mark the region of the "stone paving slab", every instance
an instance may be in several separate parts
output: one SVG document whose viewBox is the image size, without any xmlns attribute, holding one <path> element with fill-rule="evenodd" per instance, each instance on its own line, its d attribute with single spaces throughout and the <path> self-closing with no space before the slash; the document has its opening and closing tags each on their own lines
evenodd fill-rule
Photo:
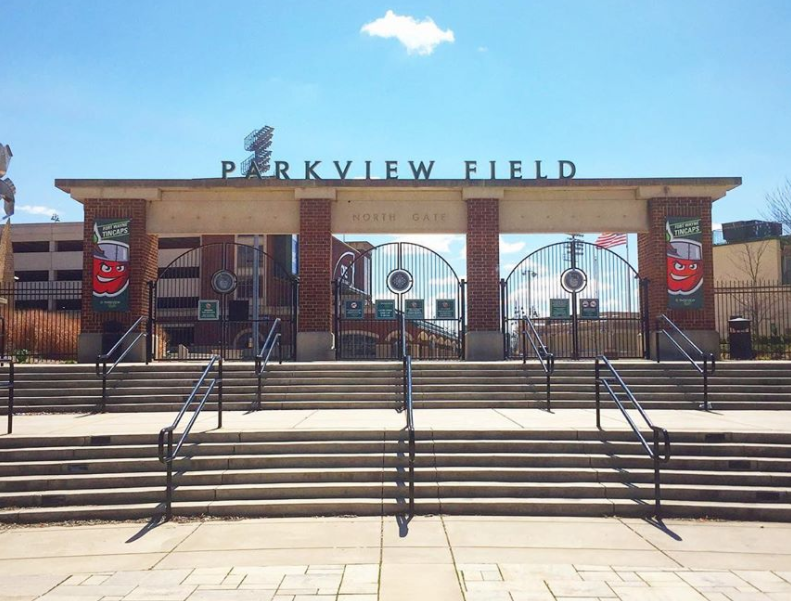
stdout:
<svg viewBox="0 0 791 601">
<path fill-rule="evenodd" d="M 422 409 L 415 413 L 418 428 L 425 430 L 545 430 L 550 429 L 595 430 L 594 409 L 559 409 L 551 413 L 538 409 Z M 391 410 L 294 410 L 247 412 L 224 412 L 224 431 L 353 430 L 391 431 L 404 429 L 404 416 Z M 128 434 L 156 434 L 162 427 L 171 423 L 176 413 L 154 413 L 59 414 L 55 415 L 22 414 L 15 417 L 12 437 L 33 436 L 61 436 Z M 791 411 L 732 411 L 712 412 L 673 410 L 651 410 L 651 420 L 671 431 L 752 432 L 791 433 Z M 602 410 L 602 422 L 605 429 L 629 429 L 628 425 L 617 409 Z M 199 416 L 193 432 L 206 432 L 216 430 L 216 414 L 206 411 Z M 9 438 L 7 434 L 0 434 L 0 439 Z"/>
<path fill-rule="evenodd" d="M 408 520 L 389 518 L 301 518 L 169 523 L 158 525 L 135 523 L 43 527 L 13 526 L 0 529 L 0 601 L 319 601 L 421 600 L 518 601 L 609 599 L 624 601 L 791 601 L 791 524 L 774 524 L 669 520 L 661 527 L 640 519 L 440 516 Z"/>
</svg>

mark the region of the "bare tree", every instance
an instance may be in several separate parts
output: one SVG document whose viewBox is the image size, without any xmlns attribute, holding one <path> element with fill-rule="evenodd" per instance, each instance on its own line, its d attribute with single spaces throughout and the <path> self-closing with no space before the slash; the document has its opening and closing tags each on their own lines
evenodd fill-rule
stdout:
<svg viewBox="0 0 791 601">
<path fill-rule="evenodd" d="M 782 223 L 785 233 L 791 233 L 791 180 L 786 179 L 785 183 L 779 186 L 773 191 L 764 195 L 768 206 L 762 214 L 764 219 Z"/>
<path fill-rule="evenodd" d="M 777 284 L 776 280 L 769 282 L 761 279 L 761 267 L 769 257 L 765 254 L 773 241 L 768 240 L 760 242 L 754 242 L 743 244 L 741 249 L 731 257 L 731 262 L 734 267 L 745 276 L 739 289 L 734 295 L 737 303 L 746 317 L 751 318 L 753 330 L 756 334 L 766 334 L 766 328 L 776 321 L 779 307 L 778 295 L 770 293 L 766 288 L 766 284 Z"/>
</svg>

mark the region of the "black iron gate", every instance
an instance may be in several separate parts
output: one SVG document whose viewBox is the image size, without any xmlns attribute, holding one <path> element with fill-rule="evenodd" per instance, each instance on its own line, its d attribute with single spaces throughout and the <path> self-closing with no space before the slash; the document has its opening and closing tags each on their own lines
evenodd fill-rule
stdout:
<svg viewBox="0 0 791 601">
<path fill-rule="evenodd" d="M 401 340 L 406 337 L 407 352 L 417 359 L 458 359 L 464 357 L 465 309 L 464 283 L 445 259 L 429 248 L 408 242 L 393 242 L 364 250 L 348 252 L 339 259 L 334 272 L 334 323 L 336 343 L 336 354 L 339 359 L 396 359 L 402 356 Z"/>
<path fill-rule="evenodd" d="M 514 358 L 522 352 L 518 342 L 521 319 L 529 315 L 549 350 L 558 358 L 591 358 L 603 353 L 611 358 L 639 358 L 647 356 L 648 333 L 646 280 L 642 280 L 628 262 L 615 252 L 577 239 L 573 239 L 544 247 L 525 257 L 501 283 L 502 314 L 506 356 Z"/>
<path fill-rule="evenodd" d="M 150 284 L 150 326 L 152 333 L 152 354 L 154 359 L 203 360 L 216 353 L 229 360 L 250 360 L 260 349 L 275 319 L 281 318 L 283 358 L 295 358 L 298 279 L 262 249 L 243 244 L 224 242 L 204 245 L 185 252 L 159 271 L 158 279 Z"/>
</svg>

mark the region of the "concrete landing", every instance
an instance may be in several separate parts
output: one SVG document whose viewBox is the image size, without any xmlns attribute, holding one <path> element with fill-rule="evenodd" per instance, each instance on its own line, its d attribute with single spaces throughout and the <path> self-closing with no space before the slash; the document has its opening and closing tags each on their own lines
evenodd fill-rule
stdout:
<svg viewBox="0 0 791 601">
<path fill-rule="evenodd" d="M 415 411 L 416 429 L 421 430 L 509 430 L 536 429 L 541 430 L 596 429 L 595 411 L 586 409 L 563 409 L 551 413 L 537 409 L 427 409 Z M 405 424 L 405 416 L 394 410 L 289 410 L 223 413 L 224 430 L 233 431 L 256 430 L 401 430 Z M 155 433 L 172 422 L 176 413 L 159 412 L 155 413 L 135 413 L 24 415 L 14 416 L 14 436 L 55 435 L 97 435 Z M 670 433 L 683 431 L 714 432 L 762 432 L 791 433 L 791 411 L 711 411 L 654 410 L 647 412 L 654 423 L 667 429 Z M 602 410 L 603 429 L 628 429 L 628 425 L 618 410 Z M 216 413 L 207 410 L 199 417 L 193 432 L 214 431 L 217 421 Z"/>
<path fill-rule="evenodd" d="M 397 601 L 425 599 L 463 601 L 598 599 L 690 601 L 778 601 L 791 599 L 791 525 L 667 520 L 661 527 L 646 520 L 626 519 L 445 517 L 414 518 L 409 524 L 394 518 L 275 519 L 153 524 L 136 523 L 45 527 L 15 527 L 0 529 L 0 599 L 19 601 L 111 601 L 238 601 L 247 600 L 310 601 Z"/>
</svg>

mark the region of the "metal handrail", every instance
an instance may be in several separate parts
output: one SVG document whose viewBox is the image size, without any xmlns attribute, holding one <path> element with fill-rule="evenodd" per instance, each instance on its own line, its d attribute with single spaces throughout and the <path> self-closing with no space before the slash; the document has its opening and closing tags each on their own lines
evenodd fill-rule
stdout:
<svg viewBox="0 0 791 601">
<path fill-rule="evenodd" d="M 141 315 L 135 322 L 121 337 L 111 349 L 107 353 L 98 355 L 96 362 L 96 375 L 102 377 L 102 392 L 100 410 L 102 412 L 106 411 L 107 393 L 107 378 L 115 369 L 124 357 L 133 349 L 140 339 L 148 336 L 147 330 L 139 333 L 115 361 L 109 369 L 107 367 L 107 361 L 122 345 L 128 337 L 132 335 L 145 318 Z M 146 358 L 146 364 L 148 364 L 148 352 Z M 102 363 L 102 369 L 100 373 L 100 363 Z"/>
<path fill-rule="evenodd" d="M 415 488 L 415 460 L 416 446 L 413 407 L 413 393 L 412 360 L 411 355 L 406 355 L 403 359 L 403 410 L 406 415 L 406 425 L 408 437 L 408 450 L 409 456 L 408 460 L 409 476 L 409 515 L 414 516 Z"/>
<path fill-rule="evenodd" d="M 268 363 L 275 346 L 278 348 L 278 363 L 282 365 L 282 347 L 281 318 L 276 318 L 264 342 L 260 351 L 255 358 L 255 372 L 257 379 L 257 387 L 256 408 L 260 409 L 261 405 L 262 385 L 262 379 Z"/>
<path fill-rule="evenodd" d="M 222 428 L 223 394 L 223 361 L 221 356 L 213 355 L 178 414 L 171 425 L 161 429 L 158 438 L 158 458 L 160 462 L 166 465 L 167 472 L 166 481 L 166 520 L 170 520 L 172 516 L 173 482 L 173 463 L 187 438 L 192 428 L 210 396 L 216 385 L 218 392 L 217 400 L 218 406 L 218 429 Z M 218 364 L 218 372 L 216 377 L 208 381 L 207 388 L 175 446 L 173 445 L 174 432 L 188 409 L 198 394 L 208 375 L 217 362 Z M 165 452 L 165 445 L 167 437 L 167 452 Z"/>
<path fill-rule="evenodd" d="M 0 382 L 0 389 L 8 389 L 7 404 L 7 434 L 11 434 L 13 430 L 14 404 L 14 394 L 15 372 L 14 361 L 13 357 L 4 357 L 0 356 L 0 364 L 7 362 L 9 363 L 8 381 Z"/>
<path fill-rule="evenodd" d="M 597 429 L 601 430 L 601 400 L 600 389 L 603 385 L 637 437 L 641 445 L 653 461 L 654 479 L 655 517 L 661 518 L 661 486 L 660 463 L 668 463 L 670 459 L 670 438 L 666 429 L 655 426 L 607 357 L 602 355 L 595 358 L 595 383 L 596 421 Z M 601 377 L 601 362 L 609 370 L 616 384 L 620 386 L 627 398 L 643 419 L 648 427 L 652 430 L 653 436 L 652 445 L 647 441 L 627 411 L 609 379 Z M 660 435 L 663 439 L 664 447 L 663 453 L 660 457 Z"/>
<path fill-rule="evenodd" d="M 669 319 L 666 315 L 662 314 L 657 320 L 656 335 L 656 357 L 657 363 L 661 362 L 660 335 L 664 334 L 667 338 L 687 360 L 695 370 L 703 376 L 703 410 L 709 411 L 708 392 L 708 376 L 716 372 L 716 356 L 712 353 L 706 353 L 699 348 L 688 336 L 681 331 L 673 321 Z M 690 355 L 668 331 L 661 326 L 663 319 L 700 357 L 699 361 L 702 361 L 702 366 L 694 359 Z"/>
<path fill-rule="evenodd" d="M 533 323 L 529 316 L 523 317 L 524 324 L 521 332 L 522 336 L 522 345 L 523 365 L 525 365 L 527 360 L 527 349 L 526 342 L 529 341 L 534 350 L 542 368 L 546 376 L 546 393 L 547 411 L 551 411 L 551 377 L 554 372 L 555 366 L 555 357 L 544 344 Z"/>
</svg>

